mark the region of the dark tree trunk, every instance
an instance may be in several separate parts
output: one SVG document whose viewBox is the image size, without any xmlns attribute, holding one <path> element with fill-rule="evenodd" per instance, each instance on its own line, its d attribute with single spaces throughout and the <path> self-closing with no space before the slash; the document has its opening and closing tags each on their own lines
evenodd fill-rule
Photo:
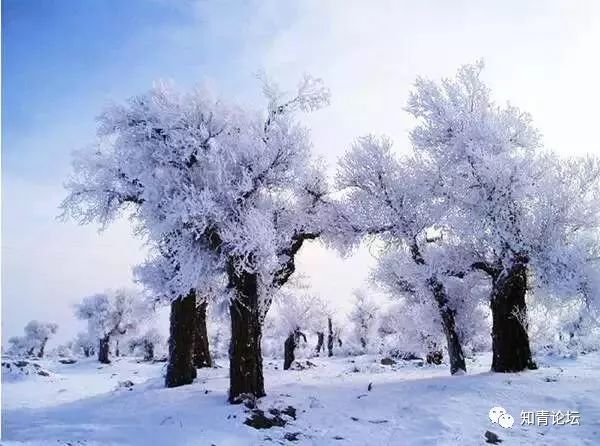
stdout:
<svg viewBox="0 0 600 446">
<path fill-rule="evenodd" d="M 327 341 L 328 357 L 332 357 L 333 355 L 333 340 L 334 342 L 333 333 L 332 321 L 331 317 L 328 317 L 328 334 Z"/>
<path fill-rule="evenodd" d="M 427 284 L 432 294 L 440 312 L 443 330 L 446 338 L 448 352 L 450 364 L 450 371 L 452 375 L 466 372 L 466 366 L 462 349 L 458 335 L 455 322 L 456 311 L 449 307 L 446 291 L 442 283 L 434 275 L 428 279 Z M 410 246 L 411 251 L 411 255 L 415 263 L 419 265 L 424 265 L 425 261 L 421 254 L 418 245 L 415 243 Z"/>
<path fill-rule="evenodd" d="M 492 335 L 493 358 L 492 371 L 497 372 L 516 372 L 528 369 L 537 368 L 532 358 L 526 326 L 526 307 L 525 298 L 527 287 L 527 265 L 522 263 L 515 263 L 511 268 L 503 270 L 494 280 L 492 293 L 491 306 L 493 320 Z"/>
<path fill-rule="evenodd" d="M 194 342 L 194 335 L 196 319 L 196 301 L 194 292 L 190 292 L 187 296 L 177 299 L 171 303 L 169 350 L 169 356 L 165 383 L 166 387 L 176 387 L 192 383 L 197 375 L 196 369 L 193 364 Z"/>
<path fill-rule="evenodd" d="M 229 354 L 230 360 L 230 379 L 229 402 L 235 404 L 242 402 L 244 396 L 260 397 L 265 396 L 261 347 L 262 333 L 261 320 L 258 305 L 257 275 L 246 272 L 239 274 L 230 271 L 230 286 L 234 288 L 236 295 L 230 306 L 231 328 L 231 341 Z"/>
<path fill-rule="evenodd" d="M 43 358 L 44 354 L 45 347 L 48 340 L 48 338 L 45 338 L 42 343 L 40 347 L 40 349 L 38 353 L 38 358 Z"/>
<path fill-rule="evenodd" d="M 317 339 L 316 353 L 319 354 L 320 354 L 321 349 L 323 349 L 324 339 L 324 333 L 322 332 L 317 332 Z"/>
<path fill-rule="evenodd" d="M 99 340 L 98 361 L 101 363 L 105 364 L 109 364 L 110 363 L 109 356 L 109 348 L 110 336 L 107 335 Z"/>
<path fill-rule="evenodd" d="M 194 339 L 194 364 L 196 368 L 212 367 L 212 361 L 209 349 L 209 342 L 207 330 L 206 316 L 207 304 L 205 301 L 196 306 L 196 329 Z"/>
<path fill-rule="evenodd" d="M 296 346 L 296 342 L 297 336 L 295 332 L 291 332 L 286 339 L 284 345 L 284 370 L 288 370 L 295 359 L 295 354 L 294 354 Z"/>
<path fill-rule="evenodd" d="M 442 363 L 443 359 L 443 355 L 442 351 L 438 348 L 437 343 L 433 342 L 430 346 L 429 350 L 426 356 L 426 360 L 427 364 L 432 364 L 439 365 Z"/>
<path fill-rule="evenodd" d="M 118 339 L 117 341 L 116 339 L 115 346 L 115 356 L 118 357 L 120 356 L 119 343 Z"/>
<path fill-rule="evenodd" d="M 466 366 L 460 340 L 457 332 L 455 318 L 456 312 L 448 306 L 448 301 L 443 284 L 436 277 L 431 277 L 428 282 L 429 287 L 432 292 L 440 313 L 443 329 L 446 339 L 450 365 L 450 371 L 452 375 L 466 372 Z"/>
<path fill-rule="evenodd" d="M 154 344 L 150 342 L 146 342 L 144 345 L 144 360 L 146 361 L 150 361 L 154 359 Z"/>
<path fill-rule="evenodd" d="M 292 364 L 295 359 L 295 350 L 298 345 L 301 336 L 306 344 L 307 340 L 305 334 L 298 329 L 297 329 L 290 333 L 286 340 L 284 344 L 284 370 L 288 370 Z"/>
</svg>

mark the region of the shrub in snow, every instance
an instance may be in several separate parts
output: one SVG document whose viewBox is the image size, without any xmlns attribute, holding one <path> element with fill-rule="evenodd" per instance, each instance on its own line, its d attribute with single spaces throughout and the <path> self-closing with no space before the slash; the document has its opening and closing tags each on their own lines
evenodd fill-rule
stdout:
<svg viewBox="0 0 600 446">
<path fill-rule="evenodd" d="M 600 323 L 586 307 L 585 303 L 580 299 L 567 300 L 558 305 L 548 305 L 547 299 L 537 299 L 531 295 L 528 304 L 530 310 L 527 315 L 527 319 L 521 321 L 527 325 L 530 334 L 533 351 L 539 354 L 551 354 L 572 357 L 582 353 L 600 350 Z"/>
<path fill-rule="evenodd" d="M 73 354 L 73 341 L 69 341 L 56 347 L 51 353 L 52 356 L 57 356 L 61 358 L 69 358 L 74 355 Z"/>
<path fill-rule="evenodd" d="M 49 377 L 51 374 L 37 363 L 24 360 L 2 360 L 2 380 L 7 382 L 20 380 L 32 377 L 40 376 L 41 377 Z"/>
</svg>

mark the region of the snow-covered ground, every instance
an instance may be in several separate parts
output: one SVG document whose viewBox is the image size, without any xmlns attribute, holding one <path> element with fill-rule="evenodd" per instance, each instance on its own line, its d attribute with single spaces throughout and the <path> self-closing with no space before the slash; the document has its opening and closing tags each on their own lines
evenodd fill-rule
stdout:
<svg viewBox="0 0 600 446">
<path fill-rule="evenodd" d="M 279 361 L 265 360 L 265 378 L 268 395 L 258 403 L 267 414 L 269 409 L 296 408 L 296 418 L 281 416 L 289 422 L 283 427 L 258 430 L 244 425 L 250 411 L 242 405 L 232 406 L 226 402 L 227 374 L 226 361 L 222 367 L 202 371 L 194 384 L 174 389 L 162 388 L 163 364 L 136 363 L 134 359 L 120 359 L 105 367 L 89 359 L 68 365 L 49 360 L 38 362 L 51 376 L 30 375 L 21 379 L 4 380 L 2 388 L 2 444 L 53 445 L 256 445 L 283 444 L 318 445 L 485 445 L 484 433 L 489 430 L 497 434 L 506 444 L 551 445 L 600 445 L 600 354 L 593 353 L 575 359 L 539 359 L 540 370 L 516 374 L 493 374 L 488 372 L 490 357 L 485 355 L 469 362 L 469 375 L 450 377 L 446 366 L 420 366 L 410 363 L 380 365 L 380 357 L 368 356 L 349 358 L 312 358 L 315 367 L 296 371 L 282 371 Z M 521 411 L 579 411 L 580 425 L 521 426 Z M 489 408 L 500 405 L 516 418 L 512 429 L 504 429 L 488 419 Z M 118 386 L 127 379 L 133 383 L 132 387 Z"/>
</svg>

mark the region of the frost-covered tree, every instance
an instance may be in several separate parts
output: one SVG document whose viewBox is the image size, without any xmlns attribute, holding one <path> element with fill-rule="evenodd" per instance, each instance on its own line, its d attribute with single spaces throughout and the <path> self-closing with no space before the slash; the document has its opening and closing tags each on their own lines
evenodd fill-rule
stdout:
<svg viewBox="0 0 600 446">
<path fill-rule="evenodd" d="M 160 344 L 164 342 L 163 337 L 156 328 L 150 328 L 141 335 L 133 337 L 128 340 L 128 348 L 133 353 L 139 349 L 142 353 L 145 361 L 150 361 L 154 359 L 157 348 Z"/>
<path fill-rule="evenodd" d="M 41 359 L 44 355 L 45 347 L 49 338 L 55 334 L 58 329 L 58 325 L 55 323 L 42 322 L 34 320 L 28 323 L 25 327 L 25 338 L 31 340 L 37 351 L 37 356 Z"/>
<path fill-rule="evenodd" d="M 391 250 L 379 258 L 377 266 L 372 276 L 373 281 L 393 300 L 400 300 L 397 304 L 389 305 L 381 320 L 383 332 L 393 335 L 390 339 L 394 339 L 399 343 L 387 347 L 403 352 L 425 352 L 426 356 L 440 356 L 433 350 L 441 348 L 442 343 L 440 337 L 444 331 L 440 315 L 435 313 L 436 306 L 427 287 L 427 282 L 430 272 L 419 265 L 415 265 L 402 251 Z M 471 351 L 480 350 L 488 343 L 484 340 L 489 338 L 489 323 L 485 308 L 489 293 L 489 285 L 483 274 L 467 274 L 462 277 L 448 276 L 440 276 L 447 294 L 455 309 L 457 333 L 461 348 Z M 426 257 L 430 259 L 434 256 L 428 256 L 430 249 L 425 249 Z"/>
<path fill-rule="evenodd" d="M 600 350 L 600 322 L 596 317 L 594 313 L 590 311 L 583 299 L 571 299 L 563 300 L 557 306 L 556 301 L 535 295 L 528 302 L 528 312 L 526 320 L 521 320 L 528 328 L 533 351 L 539 353 L 547 353 L 570 357 L 574 357 L 582 353 Z"/>
<path fill-rule="evenodd" d="M 30 356 L 34 355 L 41 359 L 44 356 L 45 348 L 48 341 L 58 330 L 58 325 L 54 323 L 43 322 L 35 320 L 31 320 L 25 327 L 24 330 L 25 334 L 21 337 L 13 337 L 9 339 L 9 349 L 12 354 L 23 356 Z"/>
<path fill-rule="evenodd" d="M 88 332 L 81 332 L 77 334 L 73 343 L 73 350 L 75 353 L 79 353 L 83 354 L 86 358 L 93 356 L 96 352 L 98 345 L 98 339 L 93 335 Z"/>
<path fill-rule="evenodd" d="M 529 280 L 571 288 L 567 293 L 583 293 L 587 280 L 582 274 L 587 254 L 582 248 L 582 239 L 588 239 L 589 232 L 598 230 L 600 164 L 596 158 L 562 159 L 541 148 L 541 139 L 528 114 L 511 105 L 499 106 L 492 101 L 489 90 L 480 78 L 483 63 L 460 68 L 455 79 L 446 79 L 437 83 L 419 77 L 410 96 L 407 109 L 419 122 L 411 133 L 411 143 L 420 162 L 428 167 L 435 197 L 447 206 L 446 222 L 459 237 L 471 245 L 471 266 L 488 275 L 492 286 L 490 298 L 493 321 L 492 335 L 493 357 L 492 370 L 502 372 L 518 371 L 533 366 L 527 331 L 516 315 L 526 316 L 525 297 Z"/>
<path fill-rule="evenodd" d="M 316 238 L 321 230 L 319 216 L 327 183 L 311 161 L 308 133 L 293 118 L 293 111 L 314 111 L 329 101 L 329 94 L 320 80 L 306 76 L 291 99 L 267 82 L 264 90 L 269 102 L 266 113 L 238 107 L 198 90 L 184 94 L 160 85 L 147 93 L 133 98 L 126 105 L 109 108 L 100 119 L 100 144 L 82 153 L 74 161 L 75 175 L 68 185 L 69 195 L 62 205 L 65 213 L 84 223 L 96 221 L 105 226 L 126 210 L 131 211 L 139 233 L 146 237 L 155 251 L 155 259 L 163 263 L 160 271 L 167 271 L 163 294 L 185 306 L 171 318 L 171 328 L 181 327 L 187 323 L 178 319 L 196 308 L 193 303 L 183 304 L 185 298 L 213 283 L 217 276 L 224 276 L 231 304 L 230 401 L 237 402 L 242 394 L 265 395 L 260 344 L 262 323 L 270 304 L 274 288 L 282 287 L 294 270 L 294 257 L 305 241 Z M 145 282 L 148 270 L 140 278 Z"/>
<path fill-rule="evenodd" d="M 206 311 L 209 301 L 218 302 L 218 297 L 223 295 L 226 284 L 222 274 L 214 274 L 211 282 L 206 275 L 203 279 L 203 290 L 193 288 L 183 297 L 179 295 L 180 289 L 171 283 L 179 271 L 177 258 L 178 252 L 177 247 L 173 245 L 175 238 L 171 236 L 166 238 L 158 246 L 158 253 L 142 265 L 136 268 L 135 272 L 140 280 L 153 295 L 162 296 L 158 301 L 171 303 L 168 365 L 164 383 L 168 387 L 175 387 L 191 383 L 197 377 L 197 368 L 210 367 L 212 363 L 208 340 Z"/>
<path fill-rule="evenodd" d="M 71 341 L 67 341 L 66 343 L 58 345 L 55 349 L 52 350 L 51 355 L 53 356 L 57 356 L 61 358 L 68 358 L 72 357 L 74 352 L 73 349 L 73 342 Z"/>
<path fill-rule="evenodd" d="M 9 348 L 8 349 L 9 354 L 17 356 L 32 356 L 35 348 L 31 341 L 24 336 L 14 336 L 8 339 Z"/>
<path fill-rule="evenodd" d="M 452 373 L 466 369 L 456 321 L 458 305 L 446 289 L 446 278 L 464 279 L 474 269 L 488 275 L 491 288 L 493 371 L 516 371 L 533 366 L 527 333 L 515 314 L 526 314 L 525 296 L 529 274 L 536 275 L 535 283 L 570 285 L 570 293 L 585 293 L 590 276 L 581 273 L 591 267 L 588 260 L 591 247 L 582 250 L 582 245 L 598 227 L 599 163 L 595 158 L 564 160 L 540 148 L 540 139 L 527 114 L 512 106 L 500 107 L 491 102 L 488 89 L 479 79 L 481 64 L 461 68 L 456 78 L 437 83 L 419 78 L 409 99 L 408 110 L 419 122 L 411 133 L 412 151 L 401 157 L 393 154 L 390 140 L 370 136 L 359 139 L 353 148 L 341 161 L 337 179 L 344 196 L 336 224 L 339 231 L 333 238 L 346 247 L 367 235 L 379 237 L 388 249 L 399 250 L 417 268 L 418 286 L 424 282 L 439 310 L 448 348 Z"/>
<path fill-rule="evenodd" d="M 358 289 L 353 292 L 355 298 L 349 318 L 353 324 L 354 334 L 359 342 L 363 352 L 366 351 L 374 331 L 376 322 L 378 317 L 378 307 L 374 301 L 361 289 Z"/>
<path fill-rule="evenodd" d="M 75 308 L 75 314 L 79 319 L 87 321 L 89 334 L 98 340 L 98 362 L 109 364 L 109 348 L 111 339 L 125 334 L 135 329 L 140 322 L 149 314 L 150 308 L 139 292 L 125 289 L 111 290 L 86 297 Z"/>
<path fill-rule="evenodd" d="M 443 341 L 444 337 L 439 312 L 434 302 L 430 299 L 416 301 L 409 296 L 394 294 L 390 303 L 382 309 L 378 329 L 383 341 L 383 349 L 385 353 L 402 359 L 433 358 L 439 357 L 440 353 L 439 347 Z"/>
<path fill-rule="evenodd" d="M 284 348 L 284 370 L 288 370 L 295 359 L 295 351 L 301 338 L 306 342 L 307 340 L 305 332 L 322 329 L 324 320 L 322 311 L 323 303 L 318 297 L 303 293 L 279 292 L 277 301 L 275 319 L 276 331 L 285 337 Z"/>
<path fill-rule="evenodd" d="M 384 243 L 386 248 L 403 254 L 406 266 L 415 271 L 420 271 L 419 285 L 423 285 L 426 294 L 437 306 L 446 338 L 452 374 L 466 370 L 465 361 L 456 326 L 456 308 L 445 289 L 443 279 L 448 273 L 444 262 L 429 262 L 424 252 L 439 243 L 439 237 L 432 237 L 430 231 L 439 223 L 444 211 L 443 204 L 436 195 L 431 172 L 428 165 L 411 155 L 399 157 L 392 150 L 390 139 L 368 136 L 357 139 L 351 150 L 340 160 L 336 181 L 343 196 L 337 208 L 337 215 L 329 235 L 331 240 L 344 248 L 355 245 L 365 237 L 376 238 Z M 412 283 L 406 283 L 406 277 L 398 277 L 400 287 L 410 289 Z"/>
</svg>

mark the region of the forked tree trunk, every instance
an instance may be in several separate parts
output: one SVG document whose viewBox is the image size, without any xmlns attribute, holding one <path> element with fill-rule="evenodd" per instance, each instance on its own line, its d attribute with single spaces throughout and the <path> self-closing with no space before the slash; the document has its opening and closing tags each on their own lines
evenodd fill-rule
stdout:
<svg viewBox="0 0 600 446">
<path fill-rule="evenodd" d="M 492 335 L 493 358 L 492 365 L 492 372 L 516 372 L 536 368 L 532 358 L 526 324 L 526 318 L 527 310 L 525 300 L 527 285 L 527 265 L 522 263 L 516 263 L 511 268 L 503 270 L 493 281 L 491 308 L 493 320 Z"/>
<path fill-rule="evenodd" d="M 209 349 L 209 342 L 207 330 L 206 312 L 207 308 L 207 302 L 203 302 L 196 306 L 196 322 L 195 326 L 196 328 L 194 338 L 194 366 L 197 368 L 212 367 L 212 361 Z"/>
<path fill-rule="evenodd" d="M 258 306 L 258 297 L 257 278 L 255 274 L 244 272 L 239 274 L 230 272 L 230 285 L 234 288 L 236 295 L 230 306 L 231 330 L 231 339 L 229 355 L 230 359 L 230 379 L 229 402 L 235 404 L 242 402 L 244 396 L 260 397 L 265 396 L 261 347 L 262 331 L 260 314 Z"/>
<path fill-rule="evenodd" d="M 187 296 L 177 299 L 171 303 L 169 350 L 169 356 L 165 383 L 166 387 L 176 387 L 192 383 L 197 375 L 196 369 L 193 364 L 194 344 L 194 337 L 196 318 L 196 301 L 194 292 L 190 292 Z"/>
<path fill-rule="evenodd" d="M 443 284 L 435 277 L 431 277 L 428 281 L 429 287 L 433 295 L 439 309 L 444 333 L 446 340 L 448 353 L 450 364 L 450 371 L 452 375 L 466 372 L 466 366 L 460 340 L 457 333 L 455 317 L 456 312 L 448 306 L 448 301 Z"/>
<path fill-rule="evenodd" d="M 327 341 L 328 357 L 332 357 L 333 355 L 333 341 L 334 343 L 333 330 L 332 321 L 331 317 L 328 317 L 328 336 Z"/>
<path fill-rule="evenodd" d="M 321 349 L 323 349 L 324 339 L 324 333 L 322 332 L 317 332 L 317 340 L 316 353 L 319 354 L 320 354 Z"/>
<path fill-rule="evenodd" d="M 110 336 L 106 335 L 106 336 L 102 338 L 99 340 L 98 361 L 101 363 L 105 364 L 109 364 L 110 363 L 109 356 L 109 348 Z"/>
</svg>

